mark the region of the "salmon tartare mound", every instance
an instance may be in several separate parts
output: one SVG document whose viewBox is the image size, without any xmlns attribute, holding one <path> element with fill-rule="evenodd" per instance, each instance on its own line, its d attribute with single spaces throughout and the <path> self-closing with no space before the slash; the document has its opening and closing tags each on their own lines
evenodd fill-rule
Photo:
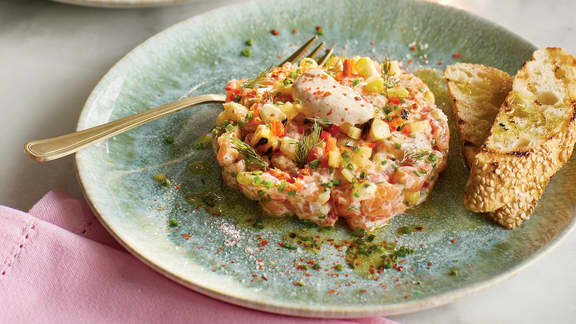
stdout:
<svg viewBox="0 0 576 324">
<path fill-rule="evenodd" d="M 213 132 L 213 147 L 226 184 L 241 191 L 246 197 L 258 201 L 266 213 L 275 216 L 294 216 L 324 226 L 333 226 L 341 216 L 354 229 L 373 230 L 384 225 L 393 217 L 421 203 L 427 198 L 446 163 L 449 146 L 449 132 L 446 115 L 434 104 L 434 96 L 426 84 L 414 75 L 405 72 L 398 61 L 378 62 L 366 57 L 347 58 L 332 56 L 323 67 L 311 59 L 304 59 L 297 64 L 286 63 L 280 67 L 271 68 L 250 80 L 230 80 L 226 86 L 227 100 Z"/>
</svg>

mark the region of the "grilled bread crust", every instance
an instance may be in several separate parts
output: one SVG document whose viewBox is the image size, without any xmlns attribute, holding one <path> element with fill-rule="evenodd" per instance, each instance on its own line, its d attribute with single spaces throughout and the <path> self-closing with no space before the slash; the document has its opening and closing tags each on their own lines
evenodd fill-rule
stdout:
<svg viewBox="0 0 576 324">
<path fill-rule="evenodd" d="M 468 209 L 477 212 L 492 212 L 496 221 L 508 228 L 516 227 L 529 217 L 550 179 L 568 160 L 572 152 L 576 138 L 576 59 L 561 48 L 545 48 L 535 52 L 533 58 L 525 63 L 514 79 L 512 91 L 508 95 L 497 116 L 488 136 L 479 153 L 475 155 L 465 192 L 465 204 Z M 525 211 L 518 214 L 518 210 Z"/>
<path fill-rule="evenodd" d="M 457 63 L 446 68 L 444 74 L 450 96 L 452 109 L 457 125 L 457 129 L 462 142 L 464 158 L 468 167 L 472 165 L 474 157 L 488 136 L 491 128 L 503 102 L 512 88 L 513 78 L 508 74 L 498 69 L 479 64 Z"/>
</svg>

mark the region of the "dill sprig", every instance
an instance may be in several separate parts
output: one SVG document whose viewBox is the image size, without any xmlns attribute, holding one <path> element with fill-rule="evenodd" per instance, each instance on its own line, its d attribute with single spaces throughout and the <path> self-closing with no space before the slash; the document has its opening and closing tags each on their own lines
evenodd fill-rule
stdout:
<svg viewBox="0 0 576 324">
<path fill-rule="evenodd" d="M 245 81 L 242 83 L 242 87 L 247 88 L 255 88 L 260 80 L 261 79 L 263 78 L 273 70 L 274 66 L 272 65 L 271 65 L 264 71 L 260 73 L 253 79 L 249 79 Z"/>
<path fill-rule="evenodd" d="M 309 121 L 314 123 L 318 123 L 320 126 L 327 127 L 332 126 L 330 125 L 334 124 L 333 122 L 319 118 L 313 117 L 308 117 L 304 119 L 307 121 Z"/>
<path fill-rule="evenodd" d="M 412 150 L 410 151 L 408 150 L 404 152 L 403 157 L 401 161 L 401 163 L 405 163 L 409 160 L 414 161 L 414 162 L 422 159 L 425 157 L 429 156 L 430 152 L 425 150 L 417 152 L 418 151 Z"/>
<path fill-rule="evenodd" d="M 322 130 L 322 128 L 317 121 L 314 121 L 314 124 L 312 125 L 308 134 L 304 134 L 300 141 L 297 144 L 296 161 L 300 168 L 303 168 L 307 163 L 309 157 L 313 149 L 321 143 L 320 137 Z"/>
<path fill-rule="evenodd" d="M 235 138 L 230 138 L 234 149 L 236 149 L 244 158 L 247 164 L 247 165 L 251 165 L 256 167 L 260 169 L 265 169 L 268 167 L 268 163 L 255 151 L 253 147 L 239 139 Z"/>
<path fill-rule="evenodd" d="M 382 66 L 382 76 L 384 80 L 384 85 L 388 88 L 392 88 L 396 86 L 398 82 L 395 77 L 391 74 L 392 70 L 391 61 L 388 57 L 383 61 Z"/>
</svg>

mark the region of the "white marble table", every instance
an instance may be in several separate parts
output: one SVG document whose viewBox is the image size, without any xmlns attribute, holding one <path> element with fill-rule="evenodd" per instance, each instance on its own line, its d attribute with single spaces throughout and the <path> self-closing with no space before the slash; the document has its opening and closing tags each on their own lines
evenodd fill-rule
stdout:
<svg viewBox="0 0 576 324">
<path fill-rule="evenodd" d="M 179 21 L 217 7 L 238 1 L 214 0 L 174 7 L 153 9 L 117 10 L 78 7 L 54 3 L 44 0 L 1 0 L 0 5 L 0 105 L 2 109 L 0 128 L 3 134 L 0 138 L 0 176 L 3 184 L 0 188 L 0 203 L 21 209 L 27 209 L 47 191 L 56 188 L 80 195 L 80 190 L 76 181 L 71 157 L 41 165 L 29 159 L 23 152 L 23 145 L 26 141 L 72 131 L 84 101 L 101 76 L 124 54 L 150 36 Z M 397 320 L 408 323 L 576 323 L 576 233 L 572 233 L 559 247 L 510 280 L 446 306 L 411 314 L 393 316 Z M 440 3 L 454 5 L 471 11 L 498 23 L 521 35 L 539 46 L 560 46 L 576 54 L 576 17 L 576 0 L 435 0 Z"/>
</svg>

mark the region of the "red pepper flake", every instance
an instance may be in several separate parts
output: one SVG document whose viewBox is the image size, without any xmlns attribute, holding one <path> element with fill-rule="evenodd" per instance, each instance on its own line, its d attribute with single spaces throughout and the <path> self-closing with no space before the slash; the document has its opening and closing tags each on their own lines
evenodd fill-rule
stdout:
<svg viewBox="0 0 576 324">
<path fill-rule="evenodd" d="M 356 96 L 354 98 L 356 101 L 360 101 L 362 99 L 360 97 Z"/>
<path fill-rule="evenodd" d="M 405 299 L 409 299 L 410 297 L 407 295 L 404 296 Z"/>
<path fill-rule="evenodd" d="M 361 293 L 365 293 L 368 291 L 365 289 L 360 289 L 359 293 L 360 292 Z"/>
<path fill-rule="evenodd" d="M 405 31 L 405 27 L 403 26 L 401 26 L 400 29 L 403 33 Z"/>
<path fill-rule="evenodd" d="M 410 271 L 414 271 L 414 267 L 410 267 L 409 269 Z"/>
<path fill-rule="evenodd" d="M 318 31 L 322 29 L 322 26 L 317 26 L 315 27 L 316 31 Z"/>
<path fill-rule="evenodd" d="M 407 62 L 407 64 L 409 64 L 413 63 L 413 59 L 409 59 Z"/>
<path fill-rule="evenodd" d="M 292 34 L 297 34 L 298 32 L 298 30 L 297 29 L 293 29 L 292 32 Z"/>
<path fill-rule="evenodd" d="M 370 43 L 371 46 L 374 46 L 375 44 L 372 40 Z"/>
<path fill-rule="evenodd" d="M 392 98 L 388 101 L 392 104 L 395 105 L 399 105 L 401 103 L 399 99 L 395 98 Z"/>
<path fill-rule="evenodd" d="M 403 284 L 400 283 L 396 284 L 396 287 L 401 287 L 402 285 Z"/>
<path fill-rule="evenodd" d="M 328 291 L 329 296 L 330 295 L 335 293 L 336 291 L 333 289 L 332 289 Z"/>
<path fill-rule="evenodd" d="M 190 239 L 191 235 L 190 237 L 190 234 L 181 234 L 181 237 L 187 240 Z"/>
<path fill-rule="evenodd" d="M 291 238 L 295 238 L 296 237 L 296 233 L 289 233 L 289 237 Z"/>
<path fill-rule="evenodd" d="M 268 241 L 264 239 L 265 240 L 260 241 L 258 244 L 259 247 L 263 247 L 267 245 L 269 243 Z"/>
<path fill-rule="evenodd" d="M 279 31 L 276 29 L 272 29 L 271 31 L 272 35 L 276 36 L 279 35 Z"/>
<path fill-rule="evenodd" d="M 261 274 L 261 278 L 266 281 L 268 280 L 267 276 L 263 274 L 262 276 Z"/>
<path fill-rule="evenodd" d="M 417 46 L 416 45 L 412 45 L 410 48 L 410 50 L 415 51 L 417 50 Z"/>
<path fill-rule="evenodd" d="M 329 116 L 333 113 L 333 109 L 329 109 L 331 110 L 326 114 Z"/>
<path fill-rule="evenodd" d="M 404 267 L 402 266 L 398 266 L 397 269 L 397 271 L 403 271 L 404 269 Z"/>
<path fill-rule="evenodd" d="M 258 278 L 258 275 L 256 274 L 252 274 L 253 279 L 254 278 Z"/>
<path fill-rule="evenodd" d="M 282 59 L 283 56 L 282 55 L 278 55 L 277 57 L 278 59 Z"/>
<path fill-rule="evenodd" d="M 180 189 L 180 186 L 178 185 L 175 186 L 176 189 Z"/>
<path fill-rule="evenodd" d="M 434 264 L 431 262 L 429 262 L 427 263 L 428 267 L 430 267 Z"/>
<path fill-rule="evenodd" d="M 457 59 L 461 57 L 461 54 L 457 52 L 452 54 L 453 58 Z"/>
<path fill-rule="evenodd" d="M 457 239 L 456 241 L 456 238 L 453 238 L 451 239 L 451 243 L 454 243 L 452 244 L 456 243 Z"/>
<path fill-rule="evenodd" d="M 441 66 L 442 64 L 443 66 L 443 62 L 442 61 L 438 61 L 438 63 L 437 64 Z"/>
</svg>

